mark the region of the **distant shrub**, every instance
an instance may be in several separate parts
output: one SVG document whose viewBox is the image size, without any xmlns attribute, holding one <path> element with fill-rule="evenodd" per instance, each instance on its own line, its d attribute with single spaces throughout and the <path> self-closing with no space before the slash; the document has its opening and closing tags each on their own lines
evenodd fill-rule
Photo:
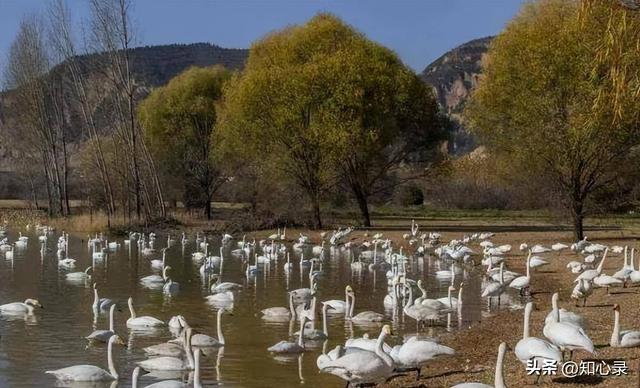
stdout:
<svg viewBox="0 0 640 388">
<path fill-rule="evenodd" d="M 422 189 L 415 184 L 411 184 L 403 185 L 397 188 L 394 194 L 394 201 L 397 205 L 404 206 L 411 206 L 422 205 L 424 201 L 424 195 Z"/>
</svg>

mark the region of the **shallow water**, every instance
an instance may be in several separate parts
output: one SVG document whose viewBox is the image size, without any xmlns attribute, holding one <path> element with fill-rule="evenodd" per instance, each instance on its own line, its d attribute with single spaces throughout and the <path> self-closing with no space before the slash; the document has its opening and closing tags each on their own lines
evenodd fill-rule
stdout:
<svg viewBox="0 0 640 388">
<path fill-rule="evenodd" d="M 69 256 L 78 260 L 72 271 L 58 269 L 56 253 L 57 234 L 50 234 L 44 256 L 40 252 L 40 245 L 36 235 L 27 233 L 30 238 L 27 248 L 21 252 L 16 249 L 14 261 L 0 259 L 0 304 L 36 298 L 45 306 L 36 310 L 32 318 L 0 316 L 0 387 L 32 387 L 65 386 L 43 371 L 79 364 L 92 364 L 107 369 L 106 348 L 105 344 L 89 346 L 84 338 L 95 328 L 108 328 L 108 313 L 99 314 L 95 323 L 92 309 L 93 293 L 90 283 L 76 285 L 68 283 L 64 277 L 67 272 L 82 271 L 92 263 L 85 235 L 70 235 Z M 306 341 L 307 350 L 302 357 L 282 359 L 271 356 L 265 349 L 282 340 L 289 339 L 290 323 L 267 323 L 260 318 L 259 310 L 274 306 L 287 306 L 286 290 L 308 287 L 308 270 L 301 274 L 298 268 L 299 257 L 292 254 L 293 270 L 288 277 L 283 270 L 284 258 L 272 263 L 254 278 L 246 279 L 240 260 L 229 255 L 227 247 L 225 254 L 223 280 L 241 283 L 245 287 L 238 295 L 231 313 L 223 315 L 223 330 L 227 345 L 203 357 L 201 366 L 203 386 L 280 387 L 305 385 L 315 387 L 340 387 L 345 384 L 335 376 L 317 373 L 316 359 L 322 350 L 322 343 Z M 165 321 L 178 314 L 185 316 L 190 325 L 200 332 L 216 336 L 216 308 L 207 304 L 208 286 L 201 281 L 198 266 L 193 263 L 190 255 L 196 248 L 193 239 L 183 248 L 179 241 L 167 250 L 167 262 L 173 269 L 170 277 L 180 283 L 180 293 L 174 297 L 165 297 L 162 292 L 145 289 L 139 283 L 139 278 L 153 273 L 148 260 L 161 257 L 160 248 L 166 246 L 166 236 L 159 236 L 155 244 L 156 254 L 147 258 L 139 255 L 135 245 L 129 249 L 123 245 L 103 262 L 96 263 L 92 280 L 97 283 L 100 296 L 116 300 L 123 311 L 115 314 L 116 331 L 128 342 L 128 347 L 115 346 L 114 359 L 120 378 L 117 383 L 92 385 L 99 387 L 129 387 L 135 362 L 145 359 L 143 347 L 163 342 L 173 337 L 168 329 L 147 333 L 134 333 L 128 330 L 125 323 L 130 314 L 125 301 L 132 295 L 137 314 L 154 316 Z M 344 299 L 344 286 L 350 283 L 356 292 L 356 312 L 370 310 L 386 313 L 396 335 L 386 341 L 391 344 L 400 343 L 403 334 L 416 334 L 416 322 L 384 309 L 383 299 L 387 289 L 387 280 L 383 270 L 352 272 L 347 256 L 336 251 L 325 257 L 322 275 L 319 279 L 319 300 Z M 485 305 L 479 298 L 480 280 L 477 274 L 466 270 L 456 280 L 456 288 L 464 278 L 463 311 L 461 319 L 453 315 L 451 331 L 480 320 Z M 439 281 L 432 273 L 447 266 L 432 257 L 413 258 L 408 269 L 409 277 L 426 281 L 431 298 L 446 296 L 449 281 Z M 352 336 L 360 336 L 367 331 L 374 338 L 380 330 L 380 325 L 366 327 L 350 325 L 341 316 L 329 318 L 329 339 L 326 347 L 330 349 Z M 421 335 L 436 336 L 448 329 L 443 325 L 421 329 Z M 212 238 L 209 252 L 218 252 L 221 240 Z M 157 381 L 145 375 L 140 381 L 141 386 Z M 316 324 L 321 329 L 322 319 L 319 313 Z M 12 231 L 11 240 L 16 240 L 17 231 Z M 189 374 L 179 376 L 187 382 Z M 298 330 L 297 323 L 291 332 Z"/>
</svg>

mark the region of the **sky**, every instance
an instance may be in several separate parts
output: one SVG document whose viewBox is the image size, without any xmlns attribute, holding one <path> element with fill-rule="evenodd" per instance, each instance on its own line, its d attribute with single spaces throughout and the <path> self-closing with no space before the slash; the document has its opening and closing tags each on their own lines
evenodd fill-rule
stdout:
<svg viewBox="0 0 640 388">
<path fill-rule="evenodd" d="M 430 63 L 447 51 L 470 40 L 498 33 L 517 12 L 525 0 L 319 0 L 152 0 L 134 0 L 132 18 L 136 26 L 138 45 L 150 45 L 176 43 L 210 42 L 226 48 L 247 48 L 255 40 L 269 32 L 293 24 L 301 24 L 319 12 L 327 11 L 337 15 L 372 39 L 394 50 L 407 65 L 420 72 Z M 0 0 L 0 64 L 6 63 L 7 54 L 21 19 L 27 14 L 46 12 L 47 0 Z M 88 0 L 66 0 L 78 25 L 89 16 Z"/>
</svg>

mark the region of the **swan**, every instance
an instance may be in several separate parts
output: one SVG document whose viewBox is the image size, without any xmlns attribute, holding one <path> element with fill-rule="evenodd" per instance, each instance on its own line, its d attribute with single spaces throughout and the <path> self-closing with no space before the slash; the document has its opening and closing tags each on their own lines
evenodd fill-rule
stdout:
<svg viewBox="0 0 640 388">
<path fill-rule="evenodd" d="M 59 260 L 58 262 L 58 266 L 64 268 L 69 269 L 73 269 L 75 266 L 76 260 L 71 258 L 68 258 L 67 256 L 67 258 Z"/>
<path fill-rule="evenodd" d="M 177 371 L 190 370 L 194 369 L 195 365 L 192 352 L 191 341 L 192 329 L 188 328 L 186 331 L 186 341 L 184 345 L 184 348 L 187 358 L 186 362 L 180 358 L 163 356 L 152 358 L 138 362 L 137 365 L 146 370 L 155 371 L 155 370 L 168 371 Z"/>
<path fill-rule="evenodd" d="M 404 344 L 394 346 L 390 353 L 390 355 L 394 361 L 395 365 L 403 371 L 415 370 L 417 374 L 416 380 L 419 380 L 421 375 L 421 369 L 425 366 L 427 362 L 439 356 L 454 355 L 456 351 L 449 347 L 427 340 L 421 340 L 414 336 L 408 339 Z"/>
<path fill-rule="evenodd" d="M 640 271 L 635 269 L 634 258 L 635 248 L 631 248 L 631 261 L 630 263 L 631 271 L 629 274 L 629 281 L 631 284 L 635 284 L 640 283 Z"/>
<path fill-rule="evenodd" d="M 421 292 L 422 292 L 422 296 L 418 298 L 414 301 L 414 304 L 431 309 L 439 311 L 445 309 L 446 306 L 443 303 L 436 299 L 430 299 L 426 298 L 427 294 L 426 290 L 423 286 L 422 280 L 418 280 L 417 285 Z"/>
<path fill-rule="evenodd" d="M 193 388 L 202 388 L 200 373 L 200 367 L 201 349 L 195 349 L 193 354 L 194 362 Z M 148 385 L 144 388 L 186 388 L 190 385 L 177 380 L 166 380 L 162 381 Z M 137 388 L 138 377 L 141 369 L 138 365 L 134 370 L 132 376 L 132 388 Z"/>
<path fill-rule="evenodd" d="M 565 244 L 561 243 L 555 243 L 557 244 L 553 244 L 551 247 L 552 250 L 558 252 L 563 250 L 569 248 L 569 246 Z"/>
<path fill-rule="evenodd" d="M 101 311 L 105 311 L 109 309 L 111 305 L 114 305 L 114 301 L 108 298 L 99 298 L 97 287 L 96 283 L 93 284 L 94 296 L 94 301 L 92 306 L 93 310 L 97 312 Z"/>
<path fill-rule="evenodd" d="M 233 304 L 235 297 L 233 292 L 229 291 L 223 291 L 225 292 L 220 292 L 206 297 L 207 301 L 212 304 L 221 305 Z"/>
<path fill-rule="evenodd" d="M 559 310 L 554 309 L 554 321 L 545 323 L 543 330 L 544 335 L 548 339 L 564 353 L 565 349 L 570 351 L 570 360 L 574 350 L 584 350 L 590 353 L 594 353 L 594 346 L 591 340 L 582 328 L 573 324 L 560 321 L 560 317 Z M 557 293 L 555 293 L 553 298 L 557 299 Z"/>
<path fill-rule="evenodd" d="M 328 305 L 329 307 L 327 311 L 328 314 L 342 314 L 346 313 L 349 305 L 349 293 L 354 291 L 350 285 L 345 286 L 345 300 L 336 300 L 336 299 L 324 301 L 321 303 Z"/>
<path fill-rule="evenodd" d="M 169 266 L 165 266 L 162 272 L 162 276 L 155 274 L 144 277 L 140 279 L 140 283 L 144 286 L 148 288 L 158 289 L 163 287 L 165 282 L 168 278 L 166 273 L 172 268 Z"/>
<path fill-rule="evenodd" d="M 351 299 L 347 318 L 352 322 L 357 323 L 380 322 L 384 321 L 384 315 L 376 312 L 370 311 L 359 312 L 356 316 L 353 316 L 353 313 L 355 305 L 355 292 L 352 291 L 347 294 Z"/>
<path fill-rule="evenodd" d="M 586 306 L 586 302 L 588 297 L 593 293 L 593 289 L 591 281 L 583 279 L 578 279 L 574 288 L 572 291 L 571 298 L 576 300 L 576 307 L 579 300 L 582 299 L 583 301 L 583 307 Z"/>
<path fill-rule="evenodd" d="M 549 264 L 549 262 L 538 256 L 532 256 L 529 260 L 528 268 L 529 267 L 535 269 Z"/>
<path fill-rule="evenodd" d="M 91 341 L 103 342 L 107 342 L 115 333 L 114 328 L 114 317 L 116 305 L 112 304 L 110 308 L 109 315 L 109 330 L 96 330 L 86 337 L 85 338 Z"/>
<path fill-rule="evenodd" d="M 560 364 L 562 360 L 562 355 L 558 347 L 542 339 L 530 336 L 530 318 L 533 307 L 533 302 L 528 302 L 525 307 L 524 318 L 523 337 L 515 346 L 514 352 L 519 361 L 526 365 L 531 359 L 538 367 L 542 367 L 545 362 L 550 360 L 555 361 Z"/>
<path fill-rule="evenodd" d="M 297 354 L 305 352 L 304 341 L 304 334 L 305 324 L 308 318 L 304 313 L 300 318 L 300 330 L 298 335 L 298 339 L 297 343 L 286 341 L 281 341 L 270 347 L 267 350 L 272 353 L 281 354 Z"/>
<path fill-rule="evenodd" d="M 405 285 L 409 290 L 409 297 L 403 309 L 404 314 L 416 320 L 416 330 L 418 330 L 420 322 L 430 320 L 436 320 L 440 318 L 439 312 L 437 311 L 421 305 L 417 305 L 413 303 L 413 295 L 411 286 Z"/>
<path fill-rule="evenodd" d="M 383 349 L 383 344 L 385 337 L 392 334 L 390 325 L 384 325 L 378 338 L 375 352 L 365 351 L 359 351 L 345 354 L 345 355 L 334 360 L 328 360 L 322 363 L 322 367 L 319 372 L 332 374 L 341 378 L 351 384 L 362 384 L 377 383 L 386 380 L 393 372 L 395 366 L 393 360 Z"/>
<path fill-rule="evenodd" d="M 34 308 L 37 307 L 44 308 L 38 300 L 29 298 L 22 302 L 16 302 L 0 305 L 0 313 L 5 314 L 26 314 L 30 315 L 34 313 Z"/>
<path fill-rule="evenodd" d="M 504 358 L 507 348 L 506 342 L 502 342 L 499 346 L 498 351 L 498 355 L 496 363 L 494 380 L 494 384 L 493 386 L 481 383 L 464 383 L 458 384 L 452 387 L 453 388 L 507 388 L 504 382 L 503 369 L 503 364 Z"/>
<path fill-rule="evenodd" d="M 558 293 L 554 293 L 552 296 L 552 311 L 546 316 L 545 321 L 545 325 L 555 321 L 555 312 L 558 311 L 559 315 L 560 322 L 567 323 L 580 327 L 583 329 L 587 329 L 587 324 L 584 318 L 578 314 L 574 313 L 563 308 L 561 309 L 558 308 Z"/>
<path fill-rule="evenodd" d="M 619 285 L 623 285 L 624 281 L 619 279 L 615 277 L 604 274 L 600 274 L 593 279 L 593 284 L 597 285 L 597 286 L 606 288 L 607 294 L 610 294 L 609 288 L 612 286 Z"/>
<path fill-rule="evenodd" d="M 166 325 L 164 322 L 154 317 L 148 316 L 137 317 L 133 306 L 133 302 L 132 297 L 128 297 L 128 304 L 131 316 L 127 321 L 126 324 L 128 328 L 135 328 L 158 327 Z"/>
<path fill-rule="evenodd" d="M 81 281 L 91 279 L 91 274 L 90 276 L 89 271 L 92 271 L 93 267 L 89 266 L 82 272 L 74 272 L 66 274 L 65 277 L 67 281 Z"/>
<path fill-rule="evenodd" d="M 160 344 L 153 345 L 143 348 L 143 350 L 147 356 L 159 356 L 176 357 L 180 357 L 184 351 L 184 347 L 183 343 L 177 343 L 169 341 L 169 342 L 160 343 Z M 184 330 L 182 336 L 186 336 L 187 332 L 188 331 Z"/>
<path fill-rule="evenodd" d="M 221 277 L 221 273 L 214 275 L 216 278 L 216 282 L 211 287 L 211 293 L 213 294 L 228 291 L 234 291 L 242 289 L 243 286 L 241 284 L 232 282 L 220 282 Z M 222 265 L 219 270 L 222 271 Z"/>
<path fill-rule="evenodd" d="M 508 284 L 510 288 L 518 289 L 521 295 L 524 293 L 528 293 L 530 288 L 531 276 L 530 270 L 531 268 L 530 262 L 531 260 L 531 252 L 530 250 L 526 262 L 526 276 L 521 276 L 514 279 Z"/>
<path fill-rule="evenodd" d="M 293 305 L 293 295 L 290 293 L 288 293 L 289 304 L 289 308 L 281 307 L 273 307 L 261 310 L 262 315 L 262 319 L 267 320 L 284 320 L 288 321 L 296 316 L 296 312 Z"/>
<path fill-rule="evenodd" d="M 287 251 L 287 259 L 286 263 L 285 263 L 283 268 L 285 272 L 289 272 L 293 269 L 293 265 L 290 261 L 290 255 Z"/>
<path fill-rule="evenodd" d="M 462 295 L 464 284 L 464 282 L 461 282 L 459 286 L 458 293 L 458 297 L 456 298 L 451 296 L 452 291 L 455 291 L 455 287 L 451 286 L 449 286 L 448 291 L 448 295 L 447 297 L 439 298 L 438 300 L 445 305 L 446 308 L 450 309 L 454 309 L 458 307 L 458 303 L 462 300 Z"/>
<path fill-rule="evenodd" d="M 323 329 L 321 330 L 316 329 L 310 330 L 305 330 L 304 335 L 305 339 L 316 340 L 323 340 L 329 338 L 328 332 L 327 317 L 327 313 L 328 305 L 324 304 L 322 309 L 323 325 Z M 294 335 L 299 334 L 297 331 Z"/>
<path fill-rule="evenodd" d="M 620 330 L 620 306 L 616 303 L 613 308 L 614 312 L 614 326 L 610 341 L 610 347 L 635 347 L 640 346 L 640 331 L 625 330 L 623 331 Z"/>
<path fill-rule="evenodd" d="M 584 279 L 590 281 L 591 281 L 602 273 L 604 263 L 607 256 L 608 250 L 609 249 L 605 249 L 603 256 L 597 268 L 583 271 L 577 278 L 578 279 Z"/>
<path fill-rule="evenodd" d="M 500 298 L 506 287 L 506 283 L 504 283 L 504 262 L 500 264 L 500 282 L 491 282 L 486 286 L 481 295 L 481 297 L 488 297 L 488 304 L 491 305 L 492 298 L 497 297 L 498 299 L 498 304 L 500 304 Z"/>
<path fill-rule="evenodd" d="M 162 251 L 162 259 L 155 259 L 150 261 L 151 268 L 156 269 L 162 269 L 165 267 L 166 259 L 166 250 L 169 248 L 163 248 Z"/>
<path fill-rule="evenodd" d="M 106 371 L 96 366 L 90 365 L 77 365 L 56 370 L 46 371 L 45 373 L 54 375 L 59 381 L 70 381 L 91 382 L 115 380 L 119 377 L 115 368 L 113 357 L 113 352 L 112 348 L 114 344 L 118 344 L 126 346 L 125 342 L 117 335 L 114 335 L 109 338 L 107 353 L 109 373 Z"/>
<path fill-rule="evenodd" d="M 217 326 L 217 339 L 208 335 L 204 334 L 196 333 L 191 336 L 191 345 L 198 347 L 221 347 L 225 345 L 225 339 L 223 335 L 222 328 L 222 316 L 226 309 L 220 308 L 217 312 L 217 316 L 216 320 Z M 182 317 L 184 327 L 189 329 L 189 326 Z M 182 339 L 178 340 L 174 340 L 169 342 L 181 342 Z"/>
</svg>

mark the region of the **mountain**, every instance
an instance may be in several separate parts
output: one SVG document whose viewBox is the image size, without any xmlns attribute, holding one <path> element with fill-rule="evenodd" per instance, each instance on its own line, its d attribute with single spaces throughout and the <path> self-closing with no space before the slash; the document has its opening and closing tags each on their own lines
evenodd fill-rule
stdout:
<svg viewBox="0 0 640 388">
<path fill-rule="evenodd" d="M 488 49 L 493 37 L 485 37 L 467 42 L 447 52 L 426 67 L 420 75 L 424 82 L 430 85 L 434 88 L 440 105 L 444 111 L 448 113 L 453 122 L 452 139 L 448 147 L 450 153 L 456 155 L 465 154 L 472 151 L 476 146 L 475 140 L 459 121 L 459 117 L 463 110 L 466 102 L 472 91 L 477 85 L 481 71 L 482 60 Z"/>
</svg>

